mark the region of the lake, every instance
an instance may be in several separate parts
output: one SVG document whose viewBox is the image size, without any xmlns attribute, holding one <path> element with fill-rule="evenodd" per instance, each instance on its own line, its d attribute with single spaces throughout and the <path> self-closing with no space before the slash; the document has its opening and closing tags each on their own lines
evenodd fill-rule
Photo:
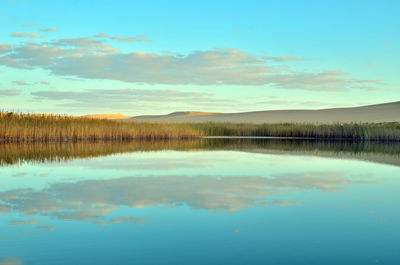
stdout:
<svg viewBox="0 0 400 265">
<path fill-rule="evenodd" d="M 0 265 L 35 264 L 46 265 L 69 264 L 400 264 L 400 143 L 283 140 L 273 139 L 204 139 L 188 141 L 63 143 L 0 144 Z"/>
</svg>

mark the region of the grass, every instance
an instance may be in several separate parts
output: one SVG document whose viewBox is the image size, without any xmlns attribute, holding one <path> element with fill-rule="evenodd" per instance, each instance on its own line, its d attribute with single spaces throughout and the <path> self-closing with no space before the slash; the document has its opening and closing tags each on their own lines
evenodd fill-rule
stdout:
<svg viewBox="0 0 400 265">
<path fill-rule="evenodd" d="M 400 142 L 394 142 L 348 141 L 329 141 L 307 140 L 303 141 L 284 139 L 286 140 L 267 139 L 191 139 L 187 140 L 115 141 L 84 141 L 74 142 L 70 141 L 64 142 L 36 142 L 30 143 L 24 142 L 0 143 L 0 166 L 12 165 L 16 165 L 27 162 L 35 163 L 58 162 L 81 158 L 89 158 L 129 152 L 142 152 L 166 150 L 189 151 L 200 151 L 233 150 L 261 153 L 272 153 L 307 154 L 343 158 L 342 157 L 370 160 L 376 160 L 379 162 L 397 161 L 393 163 L 399 166 L 400 150 Z"/>
<path fill-rule="evenodd" d="M 119 121 L 115 121 L 103 119 L 97 119 L 56 115 L 40 115 L 26 114 L 0 113 L 0 139 L 4 141 L 78 141 L 87 140 L 91 141 L 100 140 L 116 140 L 120 141 L 124 140 L 143 139 L 147 140 L 176 138 L 179 139 L 187 139 L 202 136 L 199 130 L 183 124 L 168 124 L 134 123 Z"/>
<path fill-rule="evenodd" d="M 216 123 L 180 124 L 117 121 L 57 115 L 40 115 L 28 114 L 0 113 L 0 140 L 5 142 L 26 141 L 24 142 L 35 141 L 43 142 L 54 141 L 78 141 L 115 140 L 119 141 L 139 139 L 143 140 L 172 139 L 192 139 L 204 136 L 261 136 L 284 137 L 296 137 L 324 139 L 368 140 L 379 141 L 400 141 L 400 123 L 377 123 L 323 124 L 297 124 L 293 123 L 273 124 L 250 124 Z"/>
<path fill-rule="evenodd" d="M 364 140 L 385 141 L 400 141 L 400 123 L 392 122 L 394 123 L 366 123 L 330 124 L 304 124 L 300 123 L 264 124 L 245 124 L 223 123 L 208 123 L 192 124 L 191 127 L 202 131 L 205 135 L 214 136 L 260 136 L 283 137 L 294 137 L 320 139 Z"/>
</svg>

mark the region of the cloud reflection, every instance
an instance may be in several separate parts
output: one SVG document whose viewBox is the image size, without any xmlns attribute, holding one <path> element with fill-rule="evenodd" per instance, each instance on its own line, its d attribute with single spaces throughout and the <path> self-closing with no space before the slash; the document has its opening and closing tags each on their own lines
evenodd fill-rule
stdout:
<svg viewBox="0 0 400 265">
<path fill-rule="evenodd" d="M 26 225 L 34 225 L 39 224 L 39 221 L 37 220 L 29 220 L 31 221 L 25 220 L 12 220 L 14 221 L 10 221 L 10 224 L 15 226 Z"/>
<path fill-rule="evenodd" d="M 56 230 L 56 226 L 40 226 L 39 229 L 47 231 L 55 231 Z"/>
<path fill-rule="evenodd" d="M 15 257 L 5 257 L 7 258 L 0 259 L 0 265 L 21 265 L 23 264 L 21 260 L 19 258 Z"/>
<path fill-rule="evenodd" d="M 56 183 L 43 190 L 21 189 L 0 192 L 0 208 L 2 212 L 12 211 L 21 213 L 27 216 L 41 214 L 67 220 L 79 220 L 96 221 L 96 218 L 107 216 L 113 211 L 117 210 L 122 206 L 127 206 L 133 208 L 142 208 L 154 206 L 175 207 L 187 205 L 193 209 L 202 209 L 221 213 L 234 212 L 258 205 L 262 206 L 275 205 L 283 206 L 299 204 L 301 202 L 266 201 L 267 197 L 283 192 L 288 192 L 300 190 L 317 190 L 325 192 L 343 192 L 349 185 L 360 184 L 373 184 L 378 182 L 370 175 L 346 176 L 337 172 L 317 172 L 305 174 L 289 174 L 270 178 L 255 176 L 227 177 L 209 176 L 176 176 L 154 177 L 127 177 L 118 179 L 102 180 L 87 180 L 74 183 Z M 113 223 L 122 222 L 145 223 L 148 219 L 132 218 L 111 219 Z"/>
</svg>

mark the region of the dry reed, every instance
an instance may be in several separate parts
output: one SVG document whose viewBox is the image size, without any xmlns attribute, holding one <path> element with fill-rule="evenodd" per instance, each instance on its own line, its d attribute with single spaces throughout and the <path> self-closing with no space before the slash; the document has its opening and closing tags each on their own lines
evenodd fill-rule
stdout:
<svg viewBox="0 0 400 265">
<path fill-rule="evenodd" d="M 181 124 L 134 122 L 55 115 L 47 115 L 4 113 L 0 113 L 0 140 L 6 142 L 25 141 L 23 142 L 37 141 L 41 142 L 56 141 L 111 140 L 118 141 L 140 139 L 150 140 L 165 139 L 191 139 L 206 136 L 261 136 L 284 137 L 294 137 L 320 139 L 370 140 L 379 141 L 400 141 L 400 123 L 379 123 L 361 124 L 357 123 L 343 124 L 299 124 L 293 123 L 271 124 L 250 124 L 216 123 Z"/>
</svg>

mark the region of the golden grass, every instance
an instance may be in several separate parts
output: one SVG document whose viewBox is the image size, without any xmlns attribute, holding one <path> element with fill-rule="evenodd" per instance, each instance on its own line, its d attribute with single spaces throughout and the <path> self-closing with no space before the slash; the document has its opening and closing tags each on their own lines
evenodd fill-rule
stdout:
<svg viewBox="0 0 400 265">
<path fill-rule="evenodd" d="M 185 124 L 134 122 L 126 121 L 117 121 L 101 119 L 55 115 L 0 113 L 0 140 L 5 142 L 22 141 L 38 141 L 42 142 L 53 141 L 82 141 L 111 140 L 118 141 L 140 139 L 152 140 L 163 139 L 191 139 L 206 136 L 258 136 L 291 137 L 326 139 L 368 140 L 385 141 L 400 141 L 400 123 L 382 123 L 360 124 L 355 123 L 347 124 L 294 124 L 290 123 L 276 124 L 245 124 L 223 123 L 207 123 Z"/>
<path fill-rule="evenodd" d="M 40 115 L 5 113 L 0 113 L 0 138 L 4 141 L 51 141 L 106 140 L 159 139 L 168 139 L 172 138 L 187 139 L 202 136 L 202 131 L 183 124 L 179 125 L 173 124 L 158 124 L 117 121 L 102 119 L 56 115 Z"/>
</svg>

